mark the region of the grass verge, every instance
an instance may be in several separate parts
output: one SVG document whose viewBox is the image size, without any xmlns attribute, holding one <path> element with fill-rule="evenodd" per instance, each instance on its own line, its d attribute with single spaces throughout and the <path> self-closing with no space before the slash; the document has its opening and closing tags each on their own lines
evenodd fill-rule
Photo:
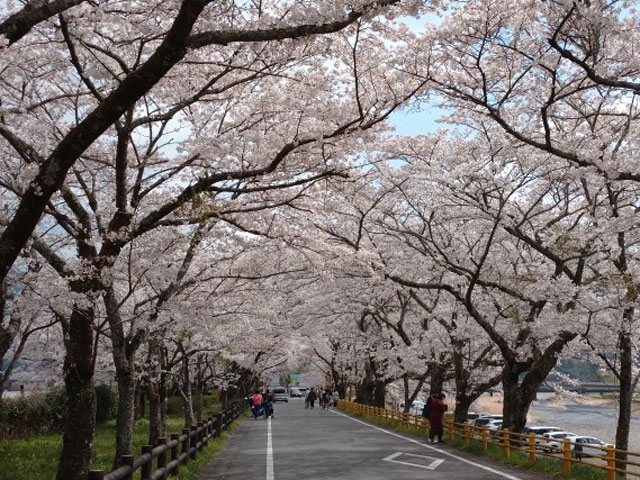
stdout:
<svg viewBox="0 0 640 480">
<path fill-rule="evenodd" d="M 31 480 L 35 478 L 45 480 L 54 480 L 56 472 L 58 458 L 62 447 L 62 435 L 57 433 L 36 436 L 28 438 L 7 440 L 0 442 L 0 480 Z M 180 467 L 179 475 L 173 478 L 180 480 L 192 480 L 197 478 L 221 449 L 246 415 L 241 415 L 239 419 L 219 437 L 210 439 L 206 447 L 198 455 L 195 461 L 191 461 L 186 465 Z M 91 469 L 111 470 L 113 458 L 115 439 L 115 420 L 111 420 L 97 426 L 94 442 L 94 453 Z M 140 456 L 142 445 L 147 443 L 149 422 L 144 418 L 135 423 L 133 439 L 134 455 Z M 167 419 L 167 433 L 179 433 L 183 427 L 184 418 L 180 415 L 170 415 Z M 139 470 L 134 478 L 139 479 Z"/>
</svg>

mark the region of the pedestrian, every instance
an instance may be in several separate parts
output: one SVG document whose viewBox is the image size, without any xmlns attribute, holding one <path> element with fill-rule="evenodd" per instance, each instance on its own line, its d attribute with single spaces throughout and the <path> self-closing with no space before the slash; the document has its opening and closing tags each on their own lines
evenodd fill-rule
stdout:
<svg viewBox="0 0 640 480">
<path fill-rule="evenodd" d="M 332 397 L 330 389 L 327 388 L 323 393 L 322 396 L 322 403 L 323 409 L 329 409 Z"/>
<path fill-rule="evenodd" d="M 273 395 L 268 388 L 263 396 L 263 405 L 264 415 L 265 419 L 271 417 L 273 417 Z"/>
<path fill-rule="evenodd" d="M 422 416 L 428 420 L 430 419 L 431 408 L 434 398 L 434 392 L 430 392 L 426 402 L 423 408 L 422 415 Z"/>
<path fill-rule="evenodd" d="M 307 409 L 309 408 L 309 392 L 308 390 L 304 392 L 304 408 Z"/>
<path fill-rule="evenodd" d="M 314 404 L 317 397 L 317 395 L 313 387 L 312 387 L 308 394 L 307 398 L 309 403 L 309 408 L 313 409 L 314 408 Z"/>
<path fill-rule="evenodd" d="M 337 390 L 334 390 L 332 395 L 333 399 L 333 404 L 334 408 L 337 408 L 338 404 L 339 396 L 339 394 Z"/>
<path fill-rule="evenodd" d="M 443 443 L 442 437 L 443 435 L 443 419 L 444 413 L 447 409 L 447 407 L 444 403 L 445 394 L 440 393 L 435 395 L 432 401 L 430 409 L 430 425 L 429 442 L 433 444 L 434 442 L 434 438 L 437 437 L 437 443 Z"/>
<path fill-rule="evenodd" d="M 252 411 L 255 419 L 257 420 L 258 416 L 260 416 L 262 412 L 263 397 L 259 390 L 256 390 L 253 396 L 252 397 Z"/>
</svg>

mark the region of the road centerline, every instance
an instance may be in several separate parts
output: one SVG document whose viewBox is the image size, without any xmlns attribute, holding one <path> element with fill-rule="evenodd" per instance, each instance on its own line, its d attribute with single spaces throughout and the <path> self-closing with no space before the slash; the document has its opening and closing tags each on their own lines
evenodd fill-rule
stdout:
<svg viewBox="0 0 640 480">
<path fill-rule="evenodd" d="M 273 456 L 272 435 L 271 418 L 268 419 L 267 438 L 267 444 L 266 467 L 266 480 L 274 480 L 274 471 Z"/>
</svg>

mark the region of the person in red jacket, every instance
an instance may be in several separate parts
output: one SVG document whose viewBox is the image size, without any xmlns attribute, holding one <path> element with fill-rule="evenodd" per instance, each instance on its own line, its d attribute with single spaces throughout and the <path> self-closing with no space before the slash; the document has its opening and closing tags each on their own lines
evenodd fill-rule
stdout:
<svg viewBox="0 0 640 480">
<path fill-rule="evenodd" d="M 434 439 L 437 435 L 438 443 L 443 443 L 442 439 L 443 433 L 443 419 L 444 413 L 447 409 L 447 405 L 444 402 L 445 395 L 442 393 L 438 393 L 435 397 L 431 405 L 430 414 L 430 425 L 429 442 L 434 444 Z"/>
<path fill-rule="evenodd" d="M 263 397 L 261 393 L 260 393 L 257 389 L 255 393 L 252 397 L 252 408 L 254 417 L 257 421 L 258 416 L 262 415 L 263 403 Z"/>
</svg>

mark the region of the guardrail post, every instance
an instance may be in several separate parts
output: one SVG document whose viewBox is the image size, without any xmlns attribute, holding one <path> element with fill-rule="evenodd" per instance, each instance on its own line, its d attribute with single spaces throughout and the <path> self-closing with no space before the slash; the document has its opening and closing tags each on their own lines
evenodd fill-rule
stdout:
<svg viewBox="0 0 640 480">
<path fill-rule="evenodd" d="M 199 443 L 198 450 L 201 452 L 204 446 L 204 423 L 200 422 L 199 424 L 198 422 L 198 440 L 199 438 L 198 445 Z"/>
<path fill-rule="evenodd" d="M 481 430 L 482 447 L 485 452 L 488 450 L 488 444 L 487 427 L 485 426 L 480 426 Z"/>
<path fill-rule="evenodd" d="M 607 471 L 608 469 L 608 480 L 616 480 L 615 449 L 610 445 L 606 447 Z"/>
<path fill-rule="evenodd" d="M 104 471 L 100 470 L 90 470 L 89 473 L 88 479 L 91 480 L 103 480 L 105 474 Z"/>
<path fill-rule="evenodd" d="M 164 470 L 166 466 L 167 452 L 166 445 L 167 441 L 166 437 L 160 437 L 158 440 L 158 445 L 165 447 L 163 451 L 158 455 L 157 460 L 157 465 L 158 469 L 162 471 L 161 475 L 157 478 L 160 480 L 164 480 L 166 477 L 166 473 Z"/>
<path fill-rule="evenodd" d="M 185 454 L 186 452 L 186 456 L 184 462 L 186 464 L 187 464 L 190 458 L 190 434 L 189 429 L 183 427 L 182 431 L 182 435 L 186 435 L 186 437 L 183 441 L 181 449 L 181 454 Z"/>
<path fill-rule="evenodd" d="M 394 409 L 391 409 L 391 421 L 393 425 L 395 422 L 394 413 L 395 413 Z"/>
<path fill-rule="evenodd" d="M 569 475 L 571 471 L 571 458 L 570 460 L 571 452 L 571 445 L 568 439 L 566 437 L 563 441 L 563 472 L 565 475 Z"/>
<path fill-rule="evenodd" d="M 127 475 L 123 477 L 123 480 L 133 480 L 133 472 L 134 456 L 132 455 L 122 455 L 121 458 L 121 465 L 124 466 L 128 466 L 130 467 L 130 471 Z"/>
<path fill-rule="evenodd" d="M 196 459 L 197 446 L 198 438 L 197 430 L 197 426 L 193 425 L 191 427 L 190 435 L 189 433 L 191 439 L 190 444 L 190 455 L 192 460 Z"/>
<path fill-rule="evenodd" d="M 175 445 L 171 449 L 171 462 L 178 461 L 178 447 L 180 434 L 174 433 L 171 436 L 171 442 L 175 441 Z M 179 472 L 179 463 L 176 463 L 175 467 L 169 472 L 172 475 L 178 476 Z"/>
<path fill-rule="evenodd" d="M 504 455 L 506 459 L 510 459 L 510 433 L 508 429 L 504 427 L 503 432 L 503 441 Z"/>
<path fill-rule="evenodd" d="M 467 445 L 471 444 L 470 443 L 470 439 L 469 426 L 468 422 L 465 421 L 463 425 L 464 444 Z"/>
<path fill-rule="evenodd" d="M 216 416 L 215 433 L 215 437 L 219 437 L 221 435 L 222 431 L 222 413 L 218 413 Z"/>
<path fill-rule="evenodd" d="M 141 465 L 141 480 L 150 480 L 152 471 L 152 459 L 150 455 L 149 461 Z M 147 453 L 151 455 L 153 448 L 151 445 L 144 445 L 141 447 L 142 455 L 148 454 Z"/>
<path fill-rule="evenodd" d="M 528 434 L 529 444 L 529 462 L 533 464 L 535 462 L 536 456 L 536 451 L 535 434 L 531 433 Z"/>
</svg>

